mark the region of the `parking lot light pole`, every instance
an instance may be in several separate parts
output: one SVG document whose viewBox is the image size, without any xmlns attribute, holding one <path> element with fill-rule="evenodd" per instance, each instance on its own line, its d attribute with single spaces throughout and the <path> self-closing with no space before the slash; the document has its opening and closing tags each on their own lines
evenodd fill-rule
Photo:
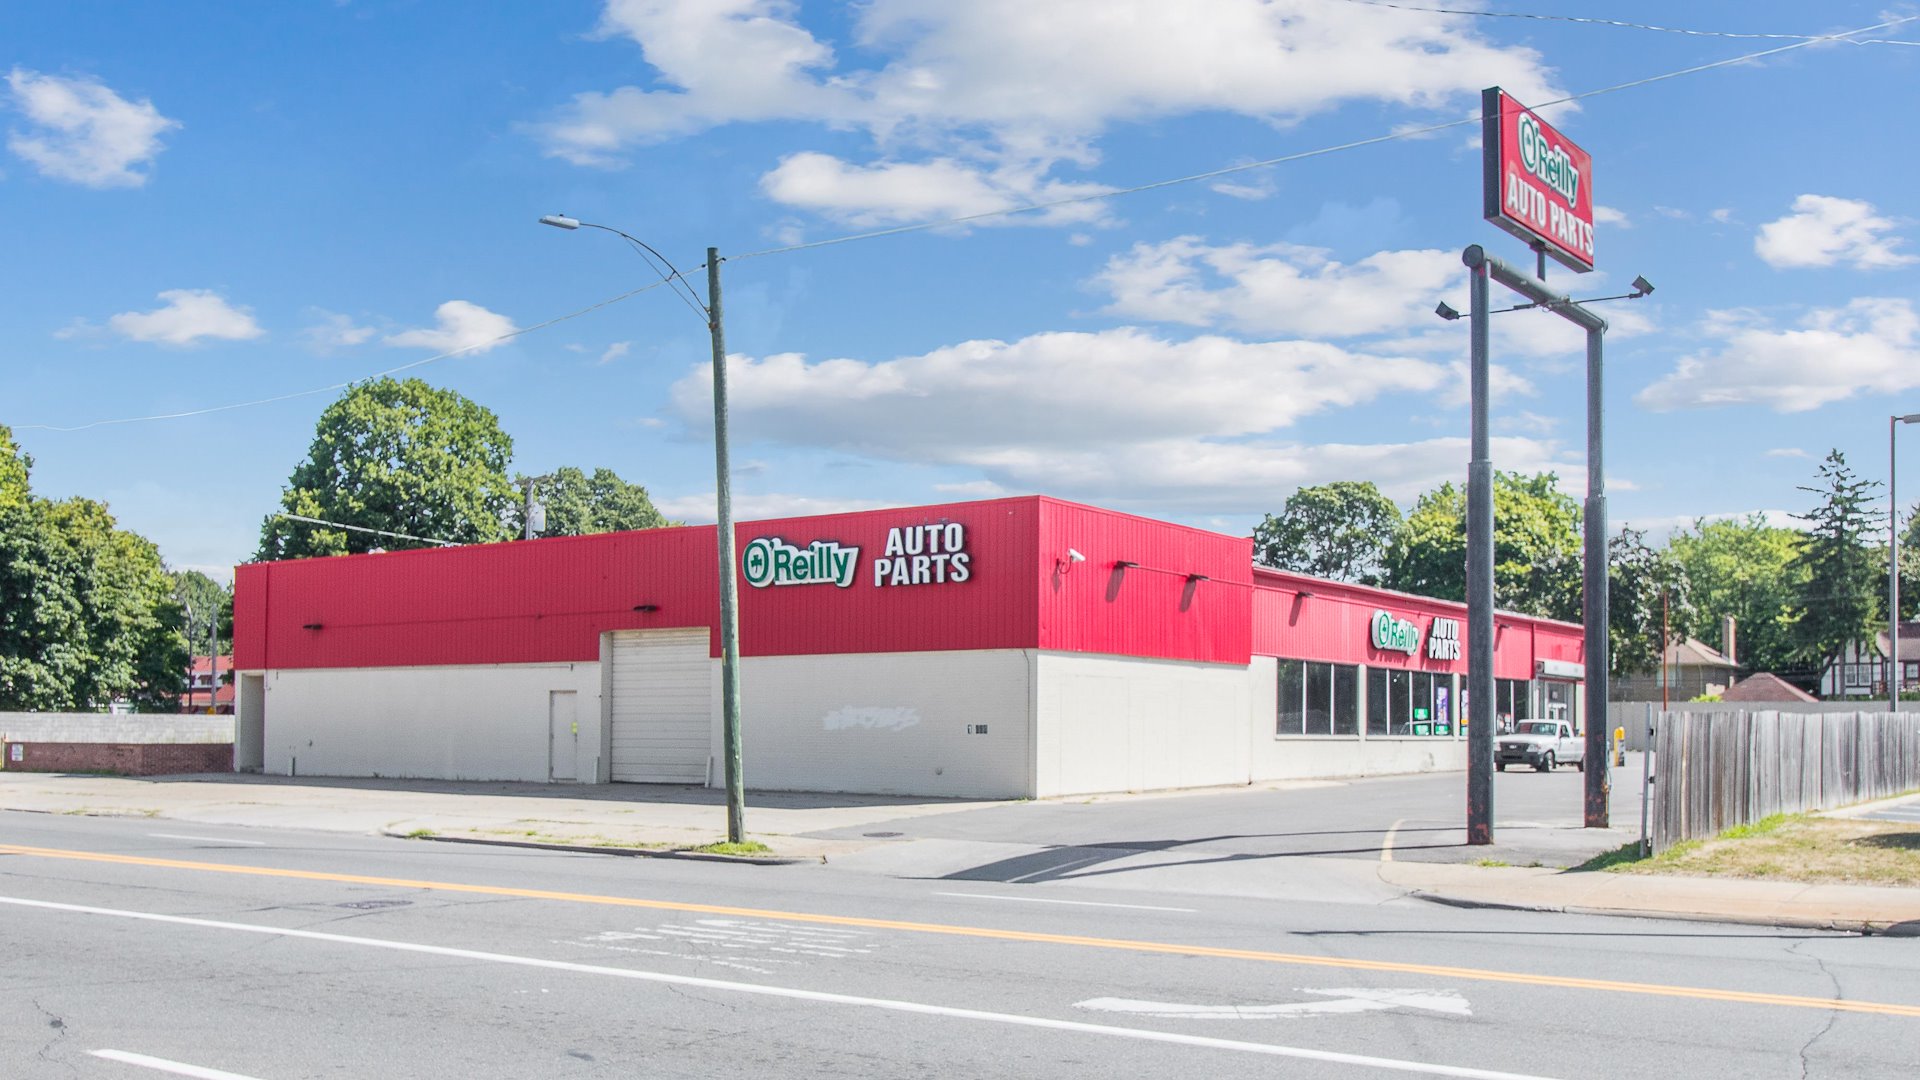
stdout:
<svg viewBox="0 0 1920 1080">
<path fill-rule="evenodd" d="M 664 265 L 663 279 L 670 287 L 677 281 L 683 296 L 705 318 L 711 341 L 716 463 L 717 542 L 722 660 L 723 762 L 727 795 L 727 837 L 730 844 L 745 842 L 740 713 L 739 626 L 737 605 L 735 544 L 730 481 L 726 359 L 717 248 L 708 247 L 706 261 L 708 296 L 703 304 L 692 291 L 684 276 L 657 250 L 621 230 L 560 215 L 546 215 L 539 222 L 562 229 L 595 228 L 618 235 Z"/>
</svg>

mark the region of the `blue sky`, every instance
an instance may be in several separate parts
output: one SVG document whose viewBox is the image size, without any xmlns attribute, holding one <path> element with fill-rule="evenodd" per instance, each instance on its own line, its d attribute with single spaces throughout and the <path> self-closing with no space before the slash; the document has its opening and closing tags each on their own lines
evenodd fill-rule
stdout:
<svg viewBox="0 0 1920 1080">
<path fill-rule="evenodd" d="M 613 236 L 538 227 L 537 216 L 558 211 L 634 232 L 688 270 L 723 250 L 738 514 L 760 516 L 1040 492 L 1242 534 L 1300 484 L 1371 478 L 1400 502 L 1466 472 L 1465 325 L 1432 317 L 1437 300 L 1467 307 L 1459 250 L 1472 242 L 1519 263 L 1526 249 L 1479 218 L 1477 124 L 1039 212 L 750 258 L 769 249 L 1140 185 L 1473 117 L 1487 84 L 1539 102 L 1794 43 L 1793 38 L 1705 36 L 1555 20 L 1440 14 L 1355 1 L 873 0 L 855 5 L 747 0 L 528 5 L 426 3 L 83 5 L 0 6 L 0 290 L 0 415 L 35 457 L 39 492 L 101 498 L 177 565 L 219 569 L 247 557 L 333 391 L 186 418 L 50 430 L 293 395 L 475 345 L 411 371 L 492 407 L 516 441 L 516 470 L 607 466 L 642 484 L 672 516 L 711 521 L 713 483 L 705 326 L 663 289 L 496 342 L 651 281 L 649 269 Z M 1548 275 L 1577 296 L 1619 293 L 1639 273 L 1658 286 L 1652 298 L 1609 305 L 1608 462 L 1612 517 L 1661 530 L 1697 515 L 1804 509 L 1816 459 L 1839 446 L 1866 477 L 1885 475 L 1885 416 L 1920 410 L 1920 235 L 1913 102 L 1920 21 L 1861 36 L 1909 43 L 1826 43 L 1542 110 L 1595 157 L 1599 273 Z M 1516 312 L 1494 323 L 1496 466 L 1556 470 L 1579 491 L 1585 442 L 1581 337 L 1548 315 Z M 1820 35 L 1914 14 L 1869 3 L 1540 3 L 1484 10 L 1622 20 L 1733 34 Z"/>
</svg>

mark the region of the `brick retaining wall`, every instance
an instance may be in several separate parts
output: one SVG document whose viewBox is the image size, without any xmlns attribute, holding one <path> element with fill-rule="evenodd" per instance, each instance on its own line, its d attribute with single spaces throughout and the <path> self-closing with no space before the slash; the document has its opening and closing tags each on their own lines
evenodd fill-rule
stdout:
<svg viewBox="0 0 1920 1080">
<path fill-rule="evenodd" d="M 233 772 L 233 746 L 229 743 L 163 743 L 141 744 L 83 743 L 32 743 L 8 742 L 0 745 L 0 769 L 41 772 L 105 772 L 135 776 Z"/>
</svg>

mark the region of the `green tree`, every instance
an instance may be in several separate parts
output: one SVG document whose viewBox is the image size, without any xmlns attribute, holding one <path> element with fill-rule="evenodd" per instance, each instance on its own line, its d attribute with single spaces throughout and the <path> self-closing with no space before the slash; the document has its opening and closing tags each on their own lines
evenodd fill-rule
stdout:
<svg viewBox="0 0 1920 1080">
<path fill-rule="evenodd" d="M 556 468 L 549 479 L 535 486 L 535 495 L 546 508 L 546 521 L 542 536 L 572 536 L 674 525 L 654 506 L 645 487 L 625 481 L 610 469 L 596 468 L 590 476 L 577 467 Z M 522 534 L 524 505 L 516 505 L 510 520 L 516 536 Z M 516 476 L 516 485 L 525 479 Z"/>
<path fill-rule="evenodd" d="M 0 710 L 89 710 L 126 698 L 142 711 L 172 711 L 184 686 L 187 657 L 180 606 L 171 598 L 172 583 L 153 544 L 135 534 L 118 529 L 104 504 L 77 498 L 58 502 L 34 498 L 0 508 Z"/>
<path fill-rule="evenodd" d="M 1722 617 L 1733 616 L 1736 626 L 1735 659 L 1749 670 L 1778 672 L 1796 667 L 1792 612 L 1796 598 L 1806 593 L 1805 567 L 1798 560 L 1808 536 L 1796 529 L 1768 525 L 1759 514 L 1713 521 L 1697 519 L 1691 529 L 1675 534 L 1668 548 L 1684 568 L 1698 613 L 1696 636 L 1724 653 L 1728 644 L 1723 637 Z"/>
<path fill-rule="evenodd" d="M 417 537 L 468 544 L 508 539 L 507 519 L 517 499 L 506 472 L 513 445 L 494 413 L 453 391 L 434 388 L 421 380 L 384 378 L 354 386 L 322 413 L 307 457 L 293 472 L 280 500 L 286 513 Z M 415 541 L 300 522 L 275 514 L 263 522 L 259 559 L 284 559 L 427 546 Z"/>
<path fill-rule="evenodd" d="M 1795 515 L 1808 523 L 1808 536 L 1795 561 L 1805 581 L 1791 608 L 1793 652 L 1803 663 L 1820 663 L 1837 655 L 1849 641 L 1871 641 L 1883 608 L 1881 567 L 1872 538 L 1885 517 L 1872 505 L 1878 482 L 1858 479 L 1845 462 L 1843 454 L 1835 448 L 1818 469 L 1818 486 L 1799 488 L 1820 497 L 1820 504 L 1804 515 Z"/>
<path fill-rule="evenodd" d="M 1579 609 L 1581 520 L 1579 504 L 1558 490 L 1558 477 L 1550 473 L 1528 476 L 1497 471 L 1494 478 L 1494 588 L 1496 604 L 1504 609 L 1560 619 Z M 1466 492 L 1449 483 L 1420 496 L 1386 555 L 1383 583 L 1394 589 L 1453 600 L 1465 599 L 1466 549 Z"/>
<path fill-rule="evenodd" d="M 1650 671 L 1658 667 L 1663 626 L 1663 594 L 1665 599 L 1667 641 L 1678 641 L 1694 635 L 1696 614 L 1686 568 L 1671 549 L 1654 549 L 1645 542 L 1645 531 L 1625 527 L 1609 540 L 1609 671 L 1613 676 Z"/>
<path fill-rule="evenodd" d="M 186 632 L 191 650 L 196 653 L 208 643 L 208 618 L 218 619 L 219 628 L 219 647 L 223 653 L 231 650 L 233 592 L 231 588 L 198 571 L 188 570 L 170 574 L 173 585 L 173 596 L 187 614 Z"/>
<path fill-rule="evenodd" d="M 29 498 L 29 477 L 33 459 L 20 450 L 9 427 L 0 424 L 0 507 L 22 504 Z"/>
<path fill-rule="evenodd" d="M 1266 565 L 1334 580 L 1377 584 L 1386 554 L 1403 521 L 1398 507 L 1371 482 L 1337 481 L 1325 485 L 1299 488 L 1288 498 L 1281 516 L 1267 515 L 1254 531 L 1255 559 Z"/>
</svg>

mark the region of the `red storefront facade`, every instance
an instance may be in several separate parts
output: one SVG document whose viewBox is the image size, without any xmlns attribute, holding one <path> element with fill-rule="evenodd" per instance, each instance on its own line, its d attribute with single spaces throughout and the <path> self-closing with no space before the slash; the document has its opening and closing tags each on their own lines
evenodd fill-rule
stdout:
<svg viewBox="0 0 1920 1080">
<path fill-rule="evenodd" d="M 1041 795 L 1459 766 L 1458 724 L 1399 730 L 1386 709 L 1400 671 L 1425 671 L 1428 705 L 1442 676 L 1451 713 L 1465 668 L 1464 611 L 1457 605 L 1254 568 L 1249 540 L 1038 496 L 738 524 L 737 539 L 748 785 L 757 787 L 957 795 Z M 717 566 L 711 525 L 244 566 L 237 568 L 235 663 L 240 675 L 241 760 L 268 771 L 571 781 L 711 782 L 717 737 Z M 1546 659 L 1562 674 L 1579 664 L 1579 627 L 1502 615 L 1495 650 L 1501 678 L 1534 681 Z M 1328 671 L 1327 731 L 1284 732 L 1286 680 L 1297 662 L 1309 681 L 1301 707 L 1311 712 L 1311 678 Z M 1388 612 L 1389 649 L 1373 645 L 1373 620 Z M 1384 722 L 1367 731 L 1368 680 Z"/>
</svg>

